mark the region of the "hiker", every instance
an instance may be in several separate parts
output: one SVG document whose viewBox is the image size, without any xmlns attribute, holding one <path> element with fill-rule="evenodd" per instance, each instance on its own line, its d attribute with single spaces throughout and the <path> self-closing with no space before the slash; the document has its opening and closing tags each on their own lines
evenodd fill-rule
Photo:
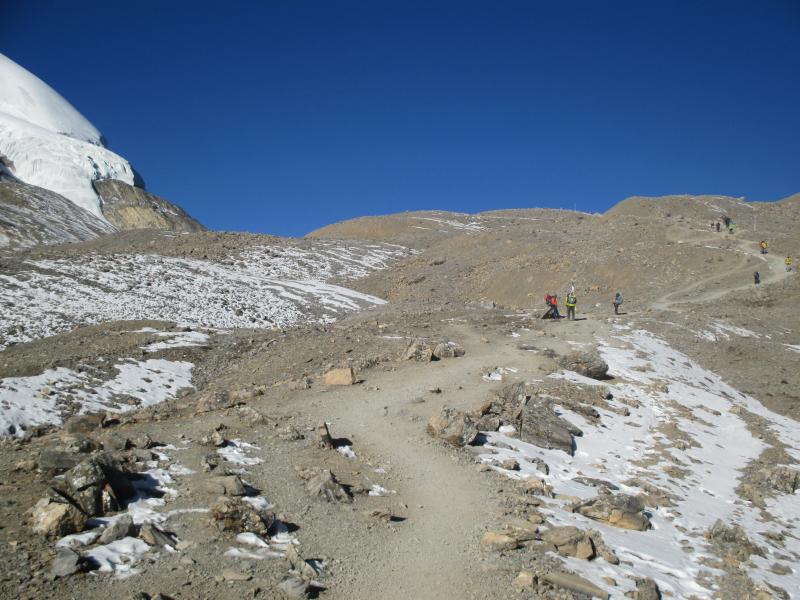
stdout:
<svg viewBox="0 0 800 600">
<path fill-rule="evenodd" d="M 784 263 L 786 267 L 786 271 L 790 273 L 792 265 L 793 260 L 791 256 L 787 255 L 784 261 Z"/>
<path fill-rule="evenodd" d="M 558 303 L 557 294 L 554 293 L 551 297 L 551 305 L 553 312 L 553 318 L 555 319 L 559 319 L 562 317 L 561 316 L 558 309 Z"/>
<path fill-rule="evenodd" d="M 726 228 L 729 228 L 731 221 L 730 217 L 726 216 L 725 216 L 723 220 L 724 224 Z"/>
<path fill-rule="evenodd" d="M 759 245 L 761 254 L 767 254 L 768 243 L 764 240 L 762 240 Z"/>
<path fill-rule="evenodd" d="M 616 292 L 616 294 L 612 303 L 614 307 L 615 314 L 619 314 L 619 308 L 623 302 L 623 298 L 620 292 Z"/>
<path fill-rule="evenodd" d="M 720 223 L 718 220 L 716 223 L 716 232 L 720 232 L 721 226 L 720 228 Z"/>
<path fill-rule="evenodd" d="M 728 230 L 729 234 L 733 234 L 734 232 L 734 223 L 731 221 L 728 226 Z"/>
<path fill-rule="evenodd" d="M 754 274 L 754 283 L 755 285 L 759 285 L 760 283 L 760 275 L 758 271 L 755 271 Z"/>
<path fill-rule="evenodd" d="M 553 313 L 552 297 L 549 292 L 545 294 L 544 299 L 546 306 L 548 307 L 545 313 L 543 314 L 542 319 L 554 318 Z"/>
<path fill-rule="evenodd" d="M 575 295 L 574 291 L 570 291 L 567 295 L 566 299 L 567 315 L 568 320 L 575 320 L 576 295 Z"/>
</svg>

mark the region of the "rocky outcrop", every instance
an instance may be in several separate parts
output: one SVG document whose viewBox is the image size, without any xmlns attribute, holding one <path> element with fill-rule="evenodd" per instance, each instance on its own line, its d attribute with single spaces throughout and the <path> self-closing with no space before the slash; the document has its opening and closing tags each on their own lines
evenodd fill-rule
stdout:
<svg viewBox="0 0 800 600">
<path fill-rule="evenodd" d="M 552 399 L 533 394 L 524 383 L 516 383 L 505 387 L 491 396 L 477 412 L 475 416 L 481 426 L 490 423 L 512 425 L 516 428 L 519 438 L 525 441 L 547 449 L 560 449 L 572 455 L 573 449 L 573 436 L 582 436 L 582 430 L 556 414 Z"/>
<path fill-rule="evenodd" d="M 142 189 L 117 180 L 107 179 L 93 182 L 94 188 L 101 200 L 101 210 L 105 218 L 118 230 L 147 229 L 156 229 L 180 232 L 193 232 L 204 231 L 206 228 L 179 207 Z"/>
</svg>

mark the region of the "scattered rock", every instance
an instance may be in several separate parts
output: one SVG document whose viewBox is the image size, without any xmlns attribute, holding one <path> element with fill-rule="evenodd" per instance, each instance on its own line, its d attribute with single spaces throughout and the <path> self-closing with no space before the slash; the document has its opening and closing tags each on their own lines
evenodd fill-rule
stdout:
<svg viewBox="0 0 800 600">
<path fill-rule="evenodd" d="M 333 440 L 328 427 L 327 423 L 323 422 L 317 426 L 316 431 L 318 438 L 318 447 L 325 449 L 333 449 L 334 447 Z"/>
<path fill-rule="evenodd" d="M 277 587 L 284 596 L 290 598 L 307 598 L 309 595 L 311 586 L 308 582 L 298 577 L 287 577 L 279 583 Z"/>
<path fill-rule="evenodd" d="M 222 572 L 222 576 L 223 580 L 228 581 L 248 581 L 252 579 L 252 575 L 232 568 L 225 568 Z"/>
<path fill-rule="evenodd" d="M 98 413 L 93 414 L 77 415 L 70 417 L 64 422 L 63 429 L 66 433 L 79 433 L 88 434 L 102 427 L 105 415 Z"/>
<path fill-rule="evenodd" d="M 57 549 L 56 555 L 51 565 L 50 573 L 50 577 L 54 579 L 66 577 L 83 570 L 87 567 L 87 561 L 74 551 L 68 548 L 61 547 Z"/>
<path fill-rule="evenodd" d="M 655 581 L 649 578 L 636 578 L 635 582 L 636 584 L 636 589 L 633 593 L 632 597 L 636 600 L 661 600 L 661 593 Z"/>
<path fill-rule="evenodd" d="M 243 496 L 247 495 L 247 490 L 238 475 L 221 476 L 211 477 L 201 483 L 203 489 L 219 496 L 223 495 L 228 496 Z"/>
<path fill-rule="evenodd" d="M 558 359 L 557 364 L 563 369 L 576 372 L 584 376 L 594 379 L 602 380 L 607 378 L 608 364 L 604 361 L 596 350 L 591 351 L 579 350 L 574 350 L 562 356 Z"/>
<path fill-rule="evenodd" d="M 541 579 L 546 582 L 554 586 L 563 588 L 572 591 L 607 600 L 609 597 L 608 593 L 586 579 L 570 573 L 555 571 L 541 575 Z"/>
<path fill-rule="evenodd" d="M 176 540 L 174 536 L 164 531 L 152 524 L 143 524 L 140 528 L 138 537 L 148 544 L 161 548 L 162 547 L 167 546 L 174 549 L 176 545 Z"/>
<path fill-rule="evenodd" d="M 464 356 L 465 352 L 464 348 L 454 342 L 443 342 L 436 344 L 432 352 L 432 360 L 442 360 L 448 358 L 452 358 Z"/>
<path fill-rule="evenodd" d="M 520 467 L 517 461 L 513 458 L 502 460 L 501 464 L 501 468 L 508 470 L 517 471 L 521 468 Z"/>
<path fill-rule="evenodd" d="M 451 408 L 446 407 L 441 410 L 440 414 L 432 416 L 427 425 L 427 433 L 433 437 L 442 439 L 452 445 L 458 447 L 473 444 L 478 436 L 478 430 L 472 418 L 465 413 Z"/>
<path fill-rule="evenodd" d="M 134 526 L 132 517 L 128 514 L 124 514 L 119 516 L 110 522 L 103 531 L 98 540 L 99 544 L 107 544 L 128 536 L 133 532 Z"/>
<path fill-rule="evenodd" d="M 579 558 L 586 560 L 591 560 L 595 555 L 595 549 L 590 537 L 585 532 L 574 526 L 562 526 L 560 527 L 554 527 L 542 533 L 541 534 L 541 539 L 555 547 L 558 553 L 564 556 L 569 556 Z"/>
<path fill-rule="evenodd" d="M 536 579 L 533 573 L 534 572 L 523 570 L 518 575 L 513 582 L 514 587 L 521 590 L 528 590 L 533 588 L 536 582 Z"/>
<path fill-rule="evenodd" d="M 306 486 L 306 490 L 311 496 L 322 499 L 328 502 L 352 502 L 352 497 L 349 493 L 337 480 L 333 473 L 327 469 L 318 469 L 313 476 L 308 479 Z"/>
<path fill-rule="evenodd" d="M 274 513 L 267 511 L 260 511 L 238 497 L 220 496 L 211 507 L 211 515 L 219 530 L 240 533 L 249 531 L 263 536 L 268 534 L 269 529 L 275 521 Z"/>
<path fill-rule="evenodd" d="M 587 517 L 613 525 L 620 528 L 640 531 L 644 531 L 650 528 L 649 518 L 644 514 L 644 506 L 640 498 L 624 494 L 610 494 L 598 496 L 572 505 L 571 510 Z"/>
<path fill-rule="evenodd" d="M 326 385 L 333 386 L 349 386 L 356 383 L 356 379 L 354 371 L 350 366 L 345 368 L 337 368 L 327 371 L 324 376 L 324 381 Z"/>
<path fill-rule="evenodd" d="M 290 544 L 286 551 L 285 558 L 293 572 L 303 580 L 310 582 L 316 577 L 317 571 L 308 562 L 304 560 L 295 546 Z"/>
<path fill-rule="evenodd" d="M 480 548 L 485 551 L 498 552 L 506 551 L 515 549 L 521 547 L 521 542 L 512 535 L 506 532 L 496 531 L 490 531 L 485 533 L 481 536 L 480 543 Z"/>
<path fill-rule="evenodd" d="M 747 561 L 751 555 L 764 556 L 764 550 L 750 540 L 743 528 L 737 525 L 727 526 L 721 519 L 717 519 L 713 526 L 706 532 L 705 537 L 712 545 L 716 553 L 730 561 L 736 563 Z"/>
</svg>

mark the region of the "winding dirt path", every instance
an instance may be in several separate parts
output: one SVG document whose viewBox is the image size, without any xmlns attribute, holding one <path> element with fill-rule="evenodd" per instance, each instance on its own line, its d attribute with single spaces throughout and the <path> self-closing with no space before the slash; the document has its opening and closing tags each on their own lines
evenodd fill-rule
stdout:
<svg viewBox="0 0 800 600">
<path fill-rule="evenodd" d="M 733 292 L 748 290 L 753 287 L 751 259 L 764 261 L 766 268 L 759 268 L 762 286 L 778 282 L 792 274 L 784 269 L 783 257 L 773 254 L 760 255 L 756 241 L 737 238 L 734 251 L 743 255 L 735 266 L 719 272 L 716 276 L 710 279 L 699 279 L 668 294 L 652 304 L 653 308 L 660 310 L 678 310 L 674 307 L 680 304 L 710 302 Z M 684 244 L 701 245 L 710 241 L 718 242 L 721 234 L 685 236 L 675 242 Z M 734 285 L 722 283 L 730 275 L 738 275 L 741 282 Z M 709 286 L 719 286 L 709 290 Z"/>
</svg>

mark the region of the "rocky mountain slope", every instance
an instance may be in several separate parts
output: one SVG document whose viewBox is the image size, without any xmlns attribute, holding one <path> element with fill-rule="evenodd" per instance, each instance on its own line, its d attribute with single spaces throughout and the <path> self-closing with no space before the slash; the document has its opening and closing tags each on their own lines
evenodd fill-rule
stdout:
<svg viewBox="0 0 800 600">
<path fill-rule="evenodd" d="M 109 595 L 183 598 L 258 597 L 383 598 L 794 598 L 800 588 L 800 435 L 798 278 L 782 261 L 797 252 L 798 197 L 772 203 L 747 203 L 731 197 L 629 198 L 601 216 L 533 208 L 466 215 L 433 211 L 360 219 L 327 227 L 300 241 L 244 234 L 130 231 L 70 244 L 8 249 L 0 253 L 0 413 L 5 433 L 0 444 L 0 597 L 105 598 Z M 565 294 L 572 283 L 576 288 L 578 321 L 542 320 L 544 292 Z M 738 224 L 735 234 L 717 233 L 709 224 L 725 214 Z M 616 290 L 626 297 L 617 316 L 609 301 Z M 770 240 L 770 254 L 757 251 L 761 236 Z"/>
<path fill-rule="evenodd" d="M 83 211 L 113 226 L 114 230 L 157 228 L 179 231 L 195 231 L 202 227 L 180 208 L 143 190 L 143 183 L 128 161 L 108 149 L 101 133 L 66 100 L 44 82 L 0 53 L 0 177 L 11 177 L 32 187 L 16 189 L 17 205 L 24 191 L 30 191 L 36 196 L 23 202 L 40 207 L 46 199 L 56 197 L 47 211 L 64 215 L 64 230 L 47 238 L 47 230 L 35 223 L 34 230 L 28 231 L 31 220 L 26 218 L 19 221 L 9 220 L 7 227 L 15 230 L 15 239 L 36 239 L 41 243 L 57 243 L 68 238 L 85 239 L 86 232 L 95 230 L 81 226 L 76 230 L 70 230 L 71 224 L 88 221 Z M 62 198 L 74 204 L 75 208 L 68 216 L 65 211 L 69 208 Z M 48 190 L 52 194 L 44 194 L 34 188 Z"/>
<path fill-rule="evenodd" d="M 180 232 L 200 232 L 206 228 L 179 207 L 138 187 L 132 186 L 117 180 L 97 180 L 93 185 L 101 200 L 101 210 L 105 219 L 120 231 L 136 229 L 155 229 Z"/>
</svg>

